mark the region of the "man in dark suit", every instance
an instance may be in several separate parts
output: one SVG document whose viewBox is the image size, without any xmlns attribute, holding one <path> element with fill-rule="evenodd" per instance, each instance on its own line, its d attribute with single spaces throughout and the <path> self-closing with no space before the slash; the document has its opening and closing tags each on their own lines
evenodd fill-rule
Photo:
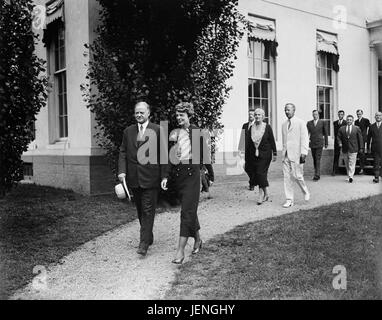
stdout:
<svg viewBox="0 0 382 320">
<path fill-rule="evenodd" d="M 320 178 L 320 163 L 322 155 L 323 147 L 328 148 L 328 134 L 327 127 L 324 121 L 320 120 L 318 110 L 313 110 L 312 114 L 314 119 L 307 123 L 307 127 L 309 135 L 310 141 L 309 146 L 311 149 L 313 160 L 315 173 L 313 179 L 314 181 L 318 181 Z"/>
<path fill-rule="evenodd" d="M 379 178 L 381 173 L 382 159 L 382 112 L 376 112 L 375 117 L 376 123 L 372 124 L 369 129 L 368 135 L 367 144 L 368 153 L 372 153 L 374 160 L 374 176 L 373 183 L 379 183 Z M 371 145 L 371 150 L 370 148 Z"/>
<path fill-rule="evenodd" d="M 361 129 L 353 124 L 354 118 L 352 115 L 347 115 L 347 125 L 340 128 L 338 134 L 337 138 L 340 149 L 341 147 L 342 153 L 344 158 L 348 176 L 349 183 L 353 182 L 357 157 L 357 153 L 364 153 L 364 144 L 362 136 Z"/>
<path fill-rule="evenodd" d="M 333 122 L 334 132 L 334 154 L 333 167 L 332 176 L 335 176 L 338 171 L 339 163 L 339 159 L 341 151 L 339 146 L 338 144 L 337 137 L 339 129 L 343 126 L 346 126 L 347 124 L 346 120 L 344 119 L 345 113 L 343 110 L 339 110 L 341 111 L 338 111 L 338 120 Z"/>
<path fill-rule="evenodd" d="M 119 152 L 118 177 L 121 180 L 126 179 L 127 186 L 132 189 L 140 224 L 140 241 L 137 253 L 145 256 L 149 247 L 153 242 L 153 227 L 158 195 L 160 187 L 164 182 L 164 178 L 168 176 L 168 155 L 166 145 L 166 139 L 162 130 L 159 125 L 154 124 L 149 121 L 150 111 L 150 106 L 144 102 L 138 102 L 135 107 L 135 116 L 137 123 L 126 128 L 123 133 L 123 137 Z"/>
<path fill-rule="evenodd" d="M 242 126 L 242 128 L 239 145 L 239 149 L 240 155 L 241 157 L 245 156 L 245 168 L 244 168 L 249 178 L 249 190 L 252 191 L 254 190 L 254 186 L 255 182 L 253 180 L 253 172 L 252 168 L 250 164 L 251 159 L 248 148 L 249 143 L 251 140 L 251 128 L 254 123 L 255 118 L 254 113 L 255 115 L 255 110 L 250 110 L 248 114 L 248 119 L 249 121 Z"/>
<path fill-rule="evenodd" d="M 368 135 L 368 128 L 370 127 L 370 123 L 369 119 L 364 118 L 363 115 L 363 110 L 360 109 L 356 111 L 358 119 L 355 121 L 355 125 L 359 127 L 361 130 L 364 144 L 366 144 Z M 364 174 L 364 168 L 366 160 L 366 156 L 364 152 L 359 154 L 360 164 L 360 170 L 359 174 Z M 365 149 L 365 146 L 363 146 L 363 149 Z"/>
</svg>

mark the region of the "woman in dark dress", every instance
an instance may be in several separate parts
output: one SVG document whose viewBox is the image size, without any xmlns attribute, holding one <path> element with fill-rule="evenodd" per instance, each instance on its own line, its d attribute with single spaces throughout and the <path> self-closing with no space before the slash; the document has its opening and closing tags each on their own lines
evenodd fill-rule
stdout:
<svg viewBox="0 0 382 320">
<path fill-rule="evenodd" d="M 199 252 L 202 246 L 202 241 L 199 231 L 200 227 L 197 214 L 200 192 L 200 167 L 204 163 L 213 181 L 213 172 L 211 168 L 209 149 L 205 139 L 201 133 L 201 130 L 196 126 L 190 123 L 190 119 L 194 113 L 193 105 L 190 103 L 181 103 L 176 106 L 176 116 L 178 124 L 180 128 L 170 135 L 170 140 L 177 143 L 171 148 L 169 157 L 170 159 L 172 176 L 175 187 L 179 195 L 181 203 L 180 234 L 177 252 L 175 258 L 171 263 L 182 264 L 185 255 L 184 251 L 189 237 L 193 237 L 195 241 L 192 253 L 195 254 Z M 193 143 L 199 147 L 192 151 L 193 139 L 200 139 L 198 143 Z M 167 187 L 165 184 L 164 188 L 166 191 Z"/>
<path fill-rule="evenodd" d="M 257 203 L 260 205 L 269 199 L 268 189 L 269 183 L 267 178 L 268 174 L 268 171 L 271 161 L 276 161 L 277 153 L 276 145 L 273 132 L 271 126 L 263 122 L 265 115 L 264 110 L 260 108 L 255 110 L 255 121 L 251 128 L 250 136 L 247 142 L 246 152 L 249 152 L 249 158 L 251 161 L 247 164 L 251 167 L 251 171 L 253 175 L 254 186 L 259 186 L 259 197 Z"/>
</svg>

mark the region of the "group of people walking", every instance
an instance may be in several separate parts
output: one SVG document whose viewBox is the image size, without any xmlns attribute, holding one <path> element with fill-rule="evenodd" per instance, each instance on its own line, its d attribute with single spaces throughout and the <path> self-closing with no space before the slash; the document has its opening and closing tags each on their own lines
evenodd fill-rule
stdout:
<svg viewBox="0 0 382 320">
<path fill-rule="evenodd" d="M 287 119 L 282 126 L 282 160 L 286 201 L 282 207 L 288 208 L 294 205 L 294 197 L 293 184 L 295 180 L 302 191 L 306 201 L 310 200 L 310 193 L 304 180 L 303 167 L 310 147 L 313 160 L 314 170 L 313 181 L 319 181 L 321 174 L 321 161 L 323 149 L 328 147 L 328 123 L 323 120 L 319 119 L 319 114 L 317 110 L 313 110 L 312 115 L 313 119 L 307 123 L 295 116 L 296 107 L 291 102 L 284 106 Z M 338 174 L 340 154 L 343 157 L 348 176 L 347 181 L 353 183 L 357 158 L 359 156 L 360 174 L 364 173 L 366 160 L 365 151 L 374 158 L 374 183 L 379 183 L 382 161 L 382 131 L 381 127 L 382 119 L 382 112 L 375 113 L 375 123 L 371 125 L 369 120 L 363 117 L 363 110 L 357 110 L 357 119 L 354 123 L 353 115 L 348 115 L 345 120 L 345 112 L 341 110 L 338 114 L 339 119 L 333 123 L 334 129 L 334 143 L 333 176 Z M 269 199 L 268 189 L 269 185 L 267 178 L 269 166 L 272 160 L 276 161 L 277 154 L 275 141 L 272 129 L 268 124 L 263 123 L 264 113 L 263 109 L 249 110 L 249 122 L 243 125 L 239 146 L 239 152 L 245 159 L 245 170 L 249 177 L 249 190 L 254 190 L 255 186 L 259 186 L 259 197 L 256 203 L 260 205 Z"/>
<path fill-rule="evenodd" d="M 145 102 L 138 102 L 135 107 L 135 116 L 137 123 L 128 127 L 124 130 L 123 137 L 119 152 L 118 177 L 121 181 L 125 179 L 128 187 L 132 190 L 140 224 L 140 240 L 137 253 L 146 256 L 148 249 L 154 242 L 153 227 L 158 195 L 161 188 L 166 191 L 170 180 L 180 199 L 181 204 L 180 231 L 177 251 L 172 263 L 181 265 L 185 256 L 185 248 L 189 237 L 195 238 L 192 254 L 197 254 L 202 247 L 203 243 L 199 233 L 200 226 L 197 214 L 200 192 L 201 168 L 207 171 L 208 183 L 214 181 L 214 174 L 211 163 L 209 147 L 199 128 L 190 121 L 194 114 L 194 109 L 192 103 L 179 103 L 176 107 L 176 117 L 179 128 L 169 137 L 173 145 L 168 154 L 168 148 L 163 130 L 160 126 L 149 121 L 150 113 L 150 106 Z M 150 148 L 144 145 L 154 143 L 153 152 L 155 156 L 150 158 Z M 193 143 L 193 139 L 200 139 L 198 143 Z M 198 146 L 198 150 L 193 150 L 193 146 Z"/>
<path fill-rule="evenodd" d="M 180 228 L 178 247 L 172 263 L 181 265 L 185 256 L 185 248 L 189 237 L 194 238 L 193 255 L 201 250 L 203 242 L 199 233 L 200 227 L 197 212 L 200 194 L 201 176 L 204 190 L 214 181 L 214 172 L 211 164 L 210 151 L 207 141 L 197 126 L 190 122 L 195 112 L 192 103 L 181 102 L 175 107 L 178 129 L 171 134 L 169 139 L 173 145 L 169 150 L 164 132 L 162 127 L 149 121 L 151 107 L 145 102 L 140 102 L 135 105 L 135 118 L 137 122 L 124 130 L 119 152 L 118 177 L 121 181 L 125 181 L 133 194 L 140 224 L 140 240 L 137 253 L 143 256 L 147 254 L 148 248 L 154 243 L 153 230 L 155 212 L 160 188 L 166 191 L 170 182 L 178 194 L 181 203 Z M 284 110 L 287 119 L 282 126 L 282 150 L 281 154 L 284 179 L 284 188 L 286 200 L 282 207 L 288 208 L 294 205 L 294 181 L 298 184 L 307 202 L 310 198 L 310 193 L 304 179 L 304 165 L 310 146 L 315 171 L 313 181 L 320 181 L 320 164 L 323 148 L 328 148 L 328 132 L 327 123 L 320 119 L 317 109 L 312 112 L 313 119 L 307 123 L 295 116 L 296 106 L 292 103 L 287 103 Z M 365 162 L 364 149 L 372 153 L 374 160 L 374 182 L 378 184 L 382 162 L 382 112 L 377 112 L 375 116 L 376 122 L 371 125 L 369 120 L 364 118 L 362 110 L 357 110 L 358 120 L 353 124 L 354 118 L 351 114 L 344 119 L 345 114 L 342 110 L 338 112 L 339 119 L 333 123 L 335 139 L 334 147 L 333 176 L 337 173 L 341 152 L 345 162 L 349 182 L 353 183 L 357 154 L 359 154 L 361 171 L 363 173 Z M 259 187 L 259 196 L 256 202 L 260 205 L 269 200 L 269 191 L 268 172 L 271 162 L 277 161 L 277 149 L 272 127 L 264 121 L 265 116 L 264 109 L 249 110 L 249 122 L 243 125 L 239 146 L 240 153 L 245 159 L 245 170 L 249 177 L 249 190 Z M 154 143 L 154 149 L 145 146 Z"/>
</svg>

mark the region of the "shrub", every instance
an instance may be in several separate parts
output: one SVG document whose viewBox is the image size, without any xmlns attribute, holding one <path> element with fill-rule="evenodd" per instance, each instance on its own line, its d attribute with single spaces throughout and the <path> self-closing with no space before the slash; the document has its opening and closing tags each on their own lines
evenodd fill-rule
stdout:
<svg viewBox="0 0 382 320">
<path fill-rule="evenodd" d="M 242 17 L 237 10 L 237 0 L 164 0 L 160 1 L 150 0 L 98 0 L 102 8 L 100 14 L 101 23 L 97 29 L 97 39 L 90 45 L 90 62 L 88 76 L 90 83 L 82 87 L 88 106 L 95 115 L 97 124 L 99 145 L 105 149 L 112 168 L 115 172 L 117 155 L 124 128 L 134 122 L 133 107 L 138 100 L 146 100 L 152 107 L 152 121 L 158 123 L 162 120 L 170 120 L 170 130 L 175 126 L 174 107 L 180 101 L 194 102 L 196 116 L 194 120 L 199 126 L 213 130 L 223 128 L 220 120 L 223 105 L 228 96 L 230 89 L 227 84 L 227 79 L 232 76 L 235 55 L 242 33 L 239 27 Z"/>
<path fill-rule="evenodd" d="M 32 13 L 33 7 L 32 0 L 8 1 L 0 0 L 0 195 L 4 195 L 11 187 L 14 182 L 19 181 L 22 177 L 22 165 L 21 156 L 23 152 L 27 150 L 28 144 L 33 140 L 35 116 L 46 102 L 46 79 L 40 76 L 45 70 L 43 61 L 34 54 L 35 42 L 37 38 L 32 29 Z"/>
</svg>

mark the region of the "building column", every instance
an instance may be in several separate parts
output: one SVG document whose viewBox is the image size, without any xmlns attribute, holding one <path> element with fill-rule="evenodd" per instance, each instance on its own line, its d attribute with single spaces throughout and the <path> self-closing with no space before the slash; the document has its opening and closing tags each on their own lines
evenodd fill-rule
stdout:
<svg viewBox="0 0 382 320">
<path fill-rule="evenodd" d="M 378 94 L 379 89 L 378 84 L 379 77 L 378 70 L 378 55 L 377 51 L 376 44 L 371 43 L 370 46 L 370 75 L 371 79 L 370 86 L 370 97 L 371 115 L 369 115 L 370 119 L 374 119 L 374 116 L 376 112 L 377 112 L 379 108 L 378 103 L 379 105 L 378 98 Z"/>
</svg>

